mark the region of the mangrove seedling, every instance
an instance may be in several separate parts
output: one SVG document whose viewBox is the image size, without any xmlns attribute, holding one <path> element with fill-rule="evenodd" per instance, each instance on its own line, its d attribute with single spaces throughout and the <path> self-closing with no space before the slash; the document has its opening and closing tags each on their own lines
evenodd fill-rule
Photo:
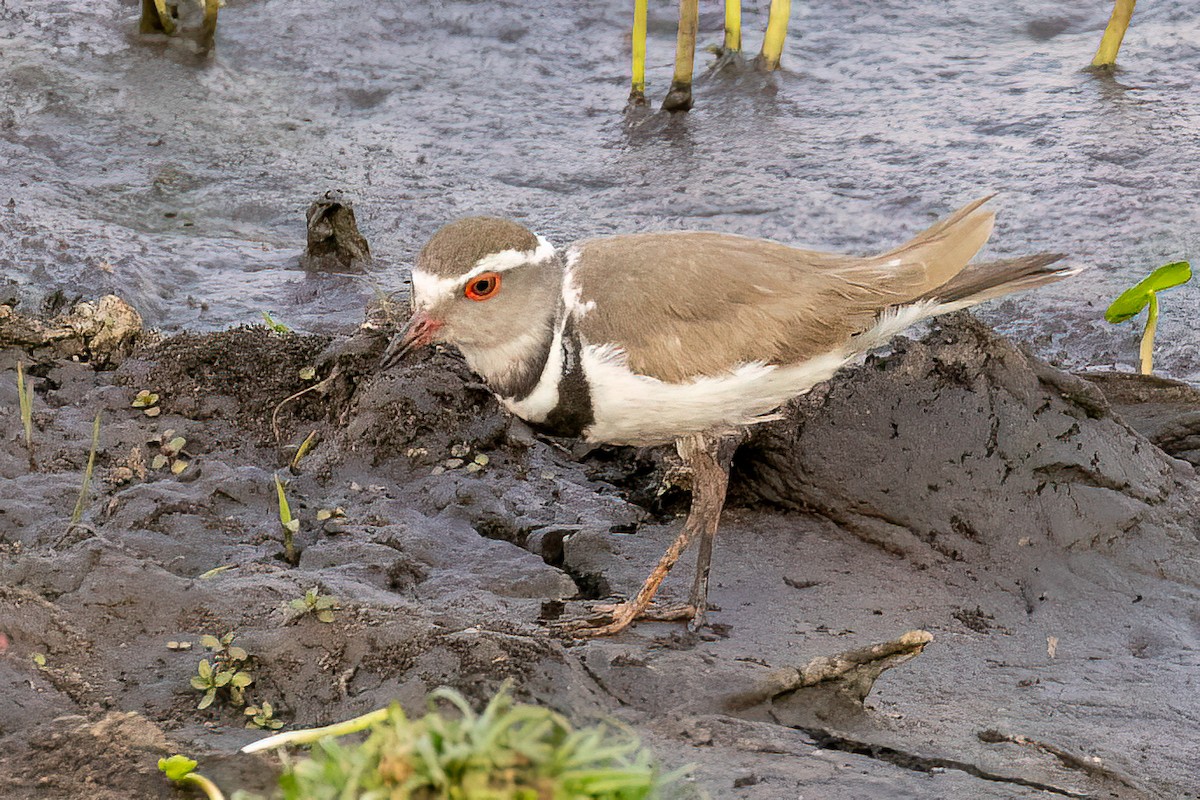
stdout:
<svg viewBox="0 0 1200 800">
<path fill-rule="evenodd" d="M 160 399 L 159 395 L 148 390 L 140 390 L 131 403 L 131 407 L 142 410 L 145 415 L 149 417 L 157 417 L 161 412 L 161 408 L 158 404 Z"/>
<path fill-rule="evenodd" d="M 252 705 L 245 707 L 244 714 L 251 718 L 246 724 L 246 728 L 256 728 L 266 730 L 277 730 L 284 726 L 283 721 L 274 718 L 273 708 L 269 702 L 263 701 L 261 706 Z"/>
<path fill-rule="evenodd" d="M 308 759 L 289 764 L 280 780 L 285 800 L 324 797 L 399 797 L 528 798 L 541 797 L 620 800 L 637 800 L 659 796 L 664 786 L 678 779 L 678 773 L 664 776 L 635 738 L 605 726 L 576 730 L 563 716 L 547 708 L 513 703 L 505 687 L 477 714 L 459 692 L 443 687 L 430 694 L 428 714 L 410 721 L 397 703 L 346 722 L 311 730 L 280 733 L 243 748 L 244 753 L 285 745 L 318 743 Z M 361 744 L 343 744 L 331 738 L 365 730 L 370 733 Z M 449 714 L 437 710 L 439 700 L 453 707 Z"/>
<path fill-rule="evenodd" d="M 206 777 L 194 772 L 198 762 L 182 755 L 177 754 L 167 758 L 159 758 L 158 763 L 158 768 L 168 779 L 182 787 L 194 787 L 200 789 L 208 800 L 224 800 L 224 795 L 216 784 Z"/>
<path fill-rule="evenodd" d="M 308 614 L 313 614 L 321 623 L 332 623 L 334 619 L 334 610 L 339 608 L 334 597 L 319 594 L 318 587 L 314 586 L 305 592 L 303 597 L 291 600 L 288 605 L 294 611 L 298 612 L 297 619 Z"/>
<path fill-rule="evenodd" d="M 169 429 L 150 441 L 150 445 L 156 445 L 159 451 L 151 460 L 151 468 L 157 470 L 168 468 L 175 476 L 181 473 L 189 466 L 189 461 L 183 457 L 187 441 L 184 437 L 175 435 L 176 433 L 173 429 Z"/>
<path fill-rule="evenodd" d="M 32 416 L 33 396 L 33 388 L 32 381 L 28 382 L 25 379 L 23 364 L 18 360 L 17 367 L 17 383 L 20 414 L 29 461 L 30 471 L 36 471 L 37 468 L 33 440 Z"/>
<path fill-rule="evenodd" d="M 1136 4 L 1136 0 L 1115 0 L 1114 7 L 1100 44 L 1091 64 L 1093 68 L 1108 69 L 1115 67 L 1116 60 L 1125 34 L 1127 30 Z"/>
<path fill-rule="evenodd" d="M 297 563 L 294 541 L 294 536 L 299 530 L 300 520 L 293 518 L 285 492 L 284 485 L 277 474 L 274 477 L 277 494 L 279 518 L 282 529 L 285 561 L 293 565 Z"/>
<path fill-rule="evenodd" d="M 69 523 L 73 526 L 78 523 L 82 516 L 85 503 L 91 483 L 94 469 L 96 454 L 98 449 L 101 417 L 101 412 L 97 412 L 93 424 L 91 447 L 86 465 L 82 483 L 75 507 Z"/>
<path fill-rule="evenodd" d="M 1105 317 L 1108 322 L 1118 324 L 1137 316 L 1144 308 L 1149 307 L 1147 320 L 1140 347 L 1140 370 L 1142 374 L 1151 374 L 1153 370 L 1153 346 L 1159 313 L 1157 293 L 1187 283 L 1192 277 L 1190 265 L 1185 260 L 1162 266 L 1138 283 L 1121 294 L 1106 310 Z"/>
</svg>

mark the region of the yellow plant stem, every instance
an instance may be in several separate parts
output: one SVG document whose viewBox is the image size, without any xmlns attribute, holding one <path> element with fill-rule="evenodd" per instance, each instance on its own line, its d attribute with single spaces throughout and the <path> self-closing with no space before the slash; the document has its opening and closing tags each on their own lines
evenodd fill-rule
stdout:
<svg viewBox="0 0 1200 800">
<path fill-rule="evenodd" d="M 1135 7 L 1136 0 L 1115 0 L 1114 8 L 1097 52 L 1092 62 L 1093 67 L 1111 67 L 1115 65 L 1116 59 Z"/>
<path fill-rule="evenodd" d="M 672 83 L 668 94 L 663 104 L 663 109 L 670 111 L 686 111 L 692 107 L 692 85 L 699 12 L 699 0 L 680 0 L 675 67 Z"/>
<path fill-rule="evenodd" d="M 1156 294 L 1152 293 L 1150 297 L 1148 316 L 1140 347 L 1140 365 L 1142 374 L 1152 374 L 1153 368 L 1153 345 L 1159 314 L 1159 308 Z"/>
<path fill-rule="evenodd" d="M 183 777 L 178 783 L 192 785 L 201 790 L 208 800 L 225 800 L 225 796 L 220 789 L 211 779 L 193 772 Z"/>
<path fill-rule="evenodd" d="M 742 47 L 741 38 L 741 0 L 725 0 L 725 33 L 723 49 L 724 53 L 733 53 L 740 52 Z"/>
<path fill-rule="evenodd" d="M 779 69 L 781 56 L 787 33 L 791 4 L 791 0 L 772 0 L 770 7 L 768 22 L 761 53 L 760 60 L 760 67 L 767 71 L 773 71 Z"/>
<path fill-rule="evenodd" d="M 220 6 L 221 0 L 205 0 L 205 8 L 201 32 L 200 43 L 205 50 L 210 49 L 214 43 L 217 24 L 218 13 Z"/>
<path fill-rule="evenodd" d="M 315 743 L 323 738 L 342 736 L 361 731 L 386 720 L 389 712 L 389 708 L 382 708 L 343 722 L 316 728 L 291 731 L 270 736 L 245 746 L 241 752 L 250 753 L 292 745 L 306 745 Z"/>
<path fill-rule="evenodd" d="M 634 17 L 632 33 L 632 84 L 629 99 L 630 105 L 645 105 L 645 76 L 648 0 L 635 0 L 634 7 Z"/>
</svg>

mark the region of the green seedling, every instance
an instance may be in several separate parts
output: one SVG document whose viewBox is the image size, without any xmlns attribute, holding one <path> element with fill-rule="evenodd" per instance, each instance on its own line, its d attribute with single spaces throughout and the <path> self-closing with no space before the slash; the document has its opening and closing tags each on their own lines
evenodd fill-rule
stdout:
<svg viewBox="0 0 1200 800">
<path fill-rule="evenodd" d="M 151 459 L 151 468 L 158 471 L 168 467 L 173 474 L 179 475 L 187 468 L 190 462 L 186 459 L 184 449 L 188 443 L 185 437 L 175 435 L 176 433 L 173 429 L 169 429 L 150 441 L 149 444 L 157 446 L 159 452 Z"/>
<path fill-rule="evenodd" d="M 244 714 L 252 718 L 246 724 L 246 728 L 256 728 L 266 730 L 279 730 L 284 724 L 281 720 L 274 719 L 273 708 L 269 702 L 264 701 L 260 706 L 251 705 L 246 707 Z"/>
<path fill-rule="evenodd" d="M 160 414 L 162 409 L 158 404 L 160 399 L 159 395 L 148 390 L 139 390 L 131 404 L 131 408 L 140 409 L 148 417 L 156 417 Z"/>
<path fill-rule="evenodd" d="M 229 564 L 216 567 L 206 571 L 198 576 L 198 580 L 209 580 L 227 571 L 238 568 L 238 564 Z"/>
<path fill-rule="evenodd" d="M 205 693 L 196 708 L 204 709 L 212 705 L 221 690 L 225 690 L 229 701 L 233 705 L 239 707 L 245 704 L 244 689 L 254 681 L 252 675 L 239 667 L 248 659 L 248 654 L 243 648 L 233 645 L 234 633 L 228 633 L 220 638 L 209 635 L 201 636 L 201 644 L 212 653 L 212 663 L 205 659 L 201 660 L 197 666 L 197 673 L 190 680 L 192 687 Z"/>
<path fill-rule="evenodd" d="M 304 596 L 290 601 L 287 606 L 298 613 L 297 618 L 312 613 L 321 623 L 332 623 L 334 619 L 334 611 L 339 608 L 334 597 L 319 594 L 318 587 L 314 586 L 305 592 Z"/>
<path fill-rule="evenodd" d="M 34 663 L 38 668 L 43 670 L 47 668 L 47 659 L 45 655 L 41 653 L 35 653 L 30 657 Z"/>
<path fill-rule="evenodd" d="M 184 756 L 176 754 L 168 758 L 159 758 L 158 763 L 158 768 L 168 779 L 182 787 L 194 787 L 202 791 L 208 800 L 224 800 L 224 795 L 216 784 L 206 777 L 194 772 L 198 762 Z"/>
<path fill-rule="evenodd" d="M 514 703 L 504 688 L 490 701 L 482 713 L 476 713 L 461 694 L 445 687 L 431 693 L 429 712 L 418 720 L 409 720 L 397 704 L 339 724 L 315 729 L 277 734 L 243 748 L 244 753 L 295 744 L 316 744 L 308 759 L 288 764 L 280 781 L 285 800 L 324 797 L 416 797 L 517 799 L 546 797 L 583 799 L 638 800 L 659 796 L 664 787 L 679 778 L 679 773 L 663 776 L 636 739 L 606 726 L 576 730 L 562 715 L 542 707 Z M 342 744 L 334 738 L 363 730 L 370 732 L 361 744 Z M 449 714 L 437 710 L 439 701 L 452 707 Z"/>
<path fill-rule="evenodd" d="M 292 564 L 296 564 L 296 554 L 294 546 L 294 536 L 299 530 L 300 520 L 293 518 L 285 493 L 284 485 L 277 474 L 274 478 L 277 492 L 279 519 L 282 527 L 285 559 Z"/>
<path fill-rule="evenodd" d="M 93 424 L 91 448 L 89 454 L 77 502 L 73 511 L 70 522 L 72 526 L 78 523 L 82 516 L 85 504 L 91 483 L 94 469 L 96 454 L 98 449 L 101 418 L 101 413 L 97 412 Z"/>
<path fill-rule="evenodd" d="M 317 439 L 318 431 L 314 429 L 305 438 L 298 447 L 290 463 L 290 468 L 294 470 L 298 469 L 300 461 L 304 458 L 315 444 Z"/>
<path fill-rule="evenodd" d="M 1142 374 L 1151 374 L 1153 370 L 1153 345 L 1159 314 L 1157 293 L 1187 283 L 1192 277 L 1190 265 L 1186 260 L 1163 265 L 1134 286 L 1122 293 L 1106 310 L 1105 317 L 1108 322 L 1116 324 L 1132 319 L 1149 305 L 1148 316 L 1140 347 L 1140 370 Z"/>
<path fill-rule="evenodd" d="M 263 311 L 262 314 L 266 326 L 272 331 L 278 334 L 285 334 L 291 331 L 286 325 L 273 319 L 271 315 L 267 311 Z"/>
<path fill-rule="evenodd" d="M 30 470 L 35 472 L 37 468 L 33 440 L 32 414 L 33 400 L 33 386 L 31 381 L 27 383 L 24 374 L 23 364 L 18 360 L 17 369 L 17 383 L 20 414 L 29 461 Z"/>
<path fill-rule="evenodd" d="M 308 381 L 314 380 L 316 376 L 316 368 L 313 366 L 307 366 L 299 370 L 298 375 L 301 380 Z"/>
<path fill-rule="evenodd" d="M 319 509 L 316 513 L 316 517 L 317 521 L 323 522 L 327 520 L 336 518 L 339 519 L 345 518 L 345 510 L 341 507 L 325 508 Z"/>
</svg>

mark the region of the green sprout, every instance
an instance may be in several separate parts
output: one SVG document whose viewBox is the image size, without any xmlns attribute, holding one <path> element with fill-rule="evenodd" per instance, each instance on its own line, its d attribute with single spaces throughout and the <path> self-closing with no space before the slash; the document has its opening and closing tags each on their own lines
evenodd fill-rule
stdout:
<svg viewBox="0 0 1200 800">
<path fill-rule="evenodd" d="M 248 659 L 248 654 L 243 648 L 232 645 L 234 634 L 231 632 L 220 638 L 209 635 L 201 636 L 201 644 L 213 653 L 213 659 L 211 663 L 206 659 L 202 659 L 197 666 L 197 674 L 191 677 L 190 682 L 193 688 L 204 693 L 196 708 L 201 710 L 210 707 L 217 697 L 219 692 L 224 689 L 231 704 L 239 707 L 245 704 L 244 691 L 253 681 L 252 675 L 239 667 Z"/>
<path fill-rule="evenodd" d="M 244 714 L 252 718 L 246 724 L 246 728 L 256 728 L 266 730 L 277 730 L 285 725 L 282 721 L 274 718 L 274 709 L 269 702 L 264 701 L 260 706 L 250 705 L 245 708 Z"/>
<path fill-rule="evenodd" d="M 293 610 L 298 612 L 297 618 L 310 614 L 314 615 L 321 623 L 332 623 L 334 619 L 334 610 L 339 608 L 334 597 L 319 594 L 318 587 L 314 586 L 305 592 L 303 597 L 291 600 L 287 605 Z"/>
<path fill-rule="evenodd" d="M 289 764 L 280 780 L 285 800 L 343 797 L 492 798 L 499 800 L 548 797 L 618 800 L 636 800 L 658 796 L 664 786 L 678 778 L 678 774 L 663 776 L 638 741 L 629 735 L 604 726 L 575 730 L 563 716 L 547 708 L 515 703 L 503 687 L 480 714 L 455 690 L 443 687 L 430 694 L 429 714 L 411 721 L 397 704 L 336 725 L 277 734 L 243 748 L 243 753 L 296 744 L 314 744 L 310 758 Z M 342 744 L 332 738 L 366 730 L 370 733 L 361 744 Z M 454 709 L 445 715 L 436 708 L 440 700 Z"/>
<path fill-rule="evenodd" d="M 269 312 L 265 311 L 262 311 L 262 315 L 265 323 L 268 328 L 275 333 L 280 334 L 287 334 L 290 330 L 287 326 L 273 319 Z"/>
<path fill-rule="evenodd" d="M 290 467 L 293 471 L 298 470 L 300 462 L 309 452 L 316 442 L 318 431 L 313 429 L 306 437 L 297 448 L 290 463 Z"/>
<path fill-rule="evenodd" d="M 160 396 L 148 390 L 139 390 L 131 403 L 131 407 L 137 409 L 142 410 L 146 417 L 157 417 L 161 412 L 161 406 L 159 406 Z"/>
<path fill-rule="evenodd" d="M 1157 293 L 1187 283 L 1192 277 L 1190 265 L 1186 260 L 1163 265 L 1134 286 L 1122 293 L 1106 310 L 1105 317 L 1108 322 L 1116 324 L 1126 321 L 1136 316 L 1149 305 L 1148 316 L 1140 347 L 1140 370 L 1142 374 L 1151 374 L 1153 369 L 1153 345 L 1159 314 Z"/>
<path fill-rule="evenodd" d="M 172 474 L 178 475 L 187 469 L 190 462 L 182 456 L 187 455 L 184 450 L 188 442 L 185 437 L 174 435 L 177 433 L 172 429 L 168 429 L 150 441 L 150 444 L 157 445 L 159 452 L 151 459 L 151 468 L 157 470 L 169 468 Z"/>
<path fill-rule="evenodd" d="M 274 478 L 278 501 L 279 519 L 282 527 L 285 559 L 293 565 L 297 563 L 294 541 L 294 534 L 298 532 L 300 523 L 298 519 L 293 518 L 284 489 L 284 485 L 277 474 Z"/>
<path fill-rule="evenodd" d="M 216 784 L 206 777 L 194 772 L 198 762 L 179 754 L 166 758 L 159 758 L 158 763 L 158 768 L 171 781 L 181 786 L 199 788 L 209 800 L 224 800 L 224 795 Z"/>
<path fill-rule="evenodd" d="M 69 523 L 73 526 L 79 522 L 82 516 L 93 474 L 96 455 L 98 449 L 101 417 L 101 413 L 97 412 L 93 422 L 92 441 L 80 491 Z"/>
<path fill-rule="evenodd" d="M 33 393 L 32 381 L 26 382 L 22 363 L 18 360 L 17 367 L 17 382 L 20 416 L 23 427 L 26 446 L 28 452 L 30 471 L 36 471 L 37 467 L 33 442 L 32 419 Z"/>
</svg>

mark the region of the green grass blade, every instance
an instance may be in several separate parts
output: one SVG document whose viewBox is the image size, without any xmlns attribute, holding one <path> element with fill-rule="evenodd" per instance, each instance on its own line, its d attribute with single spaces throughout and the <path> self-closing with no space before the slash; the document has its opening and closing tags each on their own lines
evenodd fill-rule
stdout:
<svg viewBox="0 0 1200 800">
<path fill-rule="evenodd" d="M 82 516 L 85 502 L 91 484 L 98 447 L 101 421 L 101 413 L 97 412 L 93 424 L 91 449 L 89 455 L 78 499 L 71 517 L 71 525 L 77 524 Z"/>
</svg>

